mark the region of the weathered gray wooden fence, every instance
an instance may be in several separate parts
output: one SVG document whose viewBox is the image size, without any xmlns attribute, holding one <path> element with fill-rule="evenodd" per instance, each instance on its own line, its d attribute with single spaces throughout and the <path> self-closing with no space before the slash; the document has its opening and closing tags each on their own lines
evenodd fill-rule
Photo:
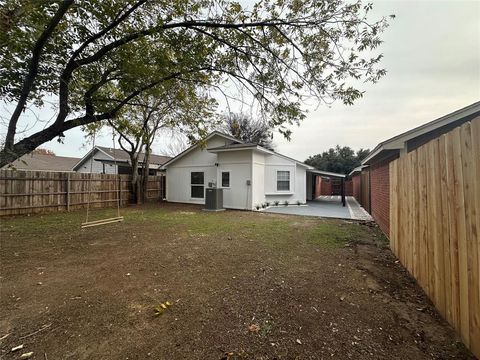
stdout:
<svg viewBox="0 0 480 360">
<path fill-rule="evenodd" d="M 111 207 L 116 206 L 119 198 L 121 206 L 128 204 L 133 198 L 130 175 L 89 174 L 85 173 L 32 171 L 0 170 L 0 216 L 75 210 L 85 208 L 89 200 L 92 208 Z M 147 200 L 162 200 L 165 196 L 165 178 L 163 174 L 156 176 L 149 176 L 147 190 Z"/>
</svg>

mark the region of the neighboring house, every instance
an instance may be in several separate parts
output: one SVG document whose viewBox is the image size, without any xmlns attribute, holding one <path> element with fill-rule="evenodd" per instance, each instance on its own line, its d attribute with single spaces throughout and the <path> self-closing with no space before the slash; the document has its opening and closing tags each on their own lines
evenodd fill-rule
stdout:
<svg viewBox="0 0 480 360">
<path fill-rule="evenodd" d="M 131 174 L 131 164 L 129 155 L 126 151 L 119 149 L 115 149 L 99 146 L 95 146 L 95 148 L 90 151 L 73 166 L 73 171 L 85 173 L 89 173 L 91 171 L 92 173 L 115 174 Z M 149 171 L 150 175 L 155 175 L 161 172 L 160 167 L 169 160 L 171 159 L 171 157 L 151 154 L 150 157 Z M 139 173 L 143 164 L 145 154 L 141 153 L 139 157 Z"/>
<path fill-rule="evenodd" d="M 223 188 L 223 204 L 225 208 L 251 210 L 264 203 L 278 201 L 283 204 L 286 200 L 291 204 L 299 202 L 303 203 L 314 196 L 315 177 L 326 173 L 317 171 L 312 167 L 301 162 L 262 147 L 256 144 L 245 143 L 228 135 L 215 131 L 208 136 L 202 145 L 194 145 L 163 165 L 166 170 L 166 201 L 188 203 L 205 204 L 205 187 L 216 187 Z"/>
<path fill-rule="evenodd" d="M 390 228 L 390 217 L 389 213 L 390 205 L 390 185 L 389 166 L 390 162 L 414 150 L 424 144 L 446 133 L 459 126 L 480 116 L 480 101 L 466 107 L 427 123 L 389 139 L 377 145 L 362 162 L 362 167 L 356 169 L 350 174 L 358 190 L 355 197 L 372 216 L 378 224 L 382 231 L 388 236 Z"/>
<path fill-rule="evenodd" d="M 73 167 L 80 159 L 80 158 L 58 156 L 54 155 L 44 154 L 31 153 L 22 156 L 16 160 L 12 163 L 3 167 L 2 169 L 22 170 L 29 171 L 39 171 L 62 172 L 71 172 Z"/>
</svg>

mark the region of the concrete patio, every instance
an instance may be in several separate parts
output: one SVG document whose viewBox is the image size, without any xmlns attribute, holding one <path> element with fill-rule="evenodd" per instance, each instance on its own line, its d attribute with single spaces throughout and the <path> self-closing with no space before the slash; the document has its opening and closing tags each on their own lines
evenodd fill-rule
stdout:
<svg viewBox="0 0 480 360">
<path fill-rule="evenodd" d="M 359 205 L 355 198 L 350 196 L 346 197 L 346 205 L 344 208 L 342 205 L 340 196 L 321 196 L 312 201 L 308 201 L 306 206 L 299 206 L 294 204 L 287 206 L 280 205 L 278 206 L 273 206 L 263 211 L 265 212 L 296 215 L 312 216 L 358 220 L 373 221 L 372 217 Z"/>
</svg>

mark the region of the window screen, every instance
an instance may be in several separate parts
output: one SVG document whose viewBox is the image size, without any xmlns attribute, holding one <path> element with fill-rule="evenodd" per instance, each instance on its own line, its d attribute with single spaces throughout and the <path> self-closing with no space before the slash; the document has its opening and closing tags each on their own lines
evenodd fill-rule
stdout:
<svg viewBox="0 0 480 360">
<path fill-rule="evenodd" d="M 191 175 L 191 197 L 194 198 L 204 198 L 204 173 L 202 172 L 192 172 Z"/>
<path fill-rule="evenodd" d="M 230 172 L 222 172 L 222 187 L 230 187 Z"/>
<path fill-rule="evenodd" d="M 204 183 L 204 173 L 202 172 L 192 172 L 191 175 L 191 184 L 196 184 L 203 185 Z"/>
<path fill-rule="evenodd" d="M 290 172 L 288 171 L 277 171 L 277 191 L 289 191 L 290 189 Z"/>
</svg>

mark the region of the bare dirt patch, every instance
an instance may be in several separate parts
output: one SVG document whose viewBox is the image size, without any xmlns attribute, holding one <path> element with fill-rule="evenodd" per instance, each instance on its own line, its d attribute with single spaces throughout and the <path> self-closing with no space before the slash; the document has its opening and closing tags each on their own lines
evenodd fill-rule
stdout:
<svg viewBox="0 0 480 360">
<path fill-rule="evenodd" d="M 474 359 L 457 339 L 451 327 L 439 317 L 422 291 L 395 260 L 378 229 L 350 222 L 231 211 L 220 213 L 206 213 L 193 206 L 166 204 L 124 209 L 125 222 L 82 230 L 78 229 L 84 213 L 77 213 L 1 219 L 1 282 L 0 359 L 18 359 L 22 352 L 34 352 L 32 359 L 318 359 L 326 358 L 351 359 Z M 154 310 L 167 301 L 172 303 L 159 316 Z M 9 350 L 22 343 L 25 349 L 13 353 Z"/>
</svg>

